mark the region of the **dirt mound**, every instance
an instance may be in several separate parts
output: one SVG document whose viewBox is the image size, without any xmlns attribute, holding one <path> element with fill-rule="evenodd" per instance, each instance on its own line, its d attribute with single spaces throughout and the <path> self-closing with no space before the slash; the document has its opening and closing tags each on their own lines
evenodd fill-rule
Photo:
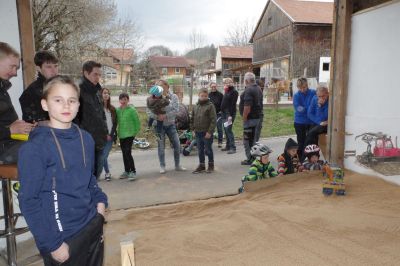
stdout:
<svg viewBox="0 0 400 266">
<path fill-rule="evenodd" d="M 237 196 L 148 208 L 111 212 L 106 229 L 106 265 L 120 265 L 119 241 L 125 238 L 135 238 L 135 253 L 137 265 L 335 265 L 339 264 L 352 265 L 397 265 L 400 260 L 400 188 L 377 178 L 350 173 L 346 173 L 347 195 L 325 197 L 322 193 L 322 174 L 314 173 L 302 178 L 285 183 L 284 179 L 273 186 L 253 193 L 248 192 Z"/>
</svg>

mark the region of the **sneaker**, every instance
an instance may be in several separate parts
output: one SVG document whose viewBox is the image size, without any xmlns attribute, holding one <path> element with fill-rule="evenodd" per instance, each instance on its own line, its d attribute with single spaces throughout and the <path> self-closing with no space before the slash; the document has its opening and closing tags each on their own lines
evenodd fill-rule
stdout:
<svg viewBox="0 0 400 266">
<path fill-rule="evenodd" d="M 185 171 L 188 170 L 180 165 L 176 167 L 175 166 L 175 171 Z"/>
<path fill-rule="evenodd" d="M 111 173 L 106 173 L 105 176 L 105 180 L 107 181 L 111 181 Z"/>
<path fill-rule="evenodd" d="M 236 150 L 232 149 L 228 151 L 227 154 L 235 154 L 236 152 Z"/>
<path fill-rule="evenodd" d="M 246 159 L 246 160 L 241 161 L 241 165 L 251 165 L 252 162 L 250 160 Z"/>
<path fill-rule="evenodd" d="M 136 173 L 134 172 L 129 172 L 128 176 L 128 180 L 130 181 L 134 181 L 136 178 Z"/>
<path fill-rule="evenodd" d="M 200 173 L 205 172 L 206 168 L 205 169 L 205 164 L 199 164 L 199 166 L 191 173 L 196 174 Z"/>
<path fill-rule="evenodd" d="M 166 170 L 164 166 L 161 166 L 160 169 L 160 174 L 165 174 L 166 172 Z"/>
<path fill-rule="evenodd" d="M 126 172 L 124 172 L 120 175 L 120 179 L 124 179 L 128 178 L 128 172 L 124 171 Z"/>
<path fill-rule="evenodd" d="M 229 149 L 225 147 L 226 148 L 222 148 L 221 151 L 229 151 Z"/>
<path fill-rule="evenodd" d="M 222 143 L 218 143 L 218 148 L 222 148 Z"/>
</svg>

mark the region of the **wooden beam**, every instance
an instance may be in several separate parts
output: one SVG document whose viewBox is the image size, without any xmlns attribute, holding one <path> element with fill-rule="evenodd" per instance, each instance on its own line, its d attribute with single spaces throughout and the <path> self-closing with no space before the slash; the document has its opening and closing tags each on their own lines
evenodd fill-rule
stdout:
<svg viewBox="0 0 400 266">
<path fill-rule="evenodd" d="M 351 30 L 351 17 L 353 9 L 353 0 L 335 0 L 334 5 L 334 9 L 332 39 L 332 51 L 331 49 L 332 66 L 330 88 L 331 96 L 329 102 L 329 106 L 328 147 L 328 159 L 331 163 L 335 163 L 343 167 L 345 140 L 345 122 L 347 98 L 348 78 L 350 50 Z"/>
<path fill-rule="evenodd" d="M 36 75 L 36 71 L 34 62 L 35 46 L 34 41 L 33 22 L 32 13 L 31 0 L 16 0 L 17 6 L 18 18 L 20 38 L 21 50 L 22 70 L 23 74 L 24 88 L 26 88 L 30 83 L 34 81 Z"/>
<path fill-rule="evenodd" d="M 121 266 L 135 266 L 134 246 L 134 245 L 133 241 L 125 241 L 120 243 L 121 251 Z"/>
</svg>

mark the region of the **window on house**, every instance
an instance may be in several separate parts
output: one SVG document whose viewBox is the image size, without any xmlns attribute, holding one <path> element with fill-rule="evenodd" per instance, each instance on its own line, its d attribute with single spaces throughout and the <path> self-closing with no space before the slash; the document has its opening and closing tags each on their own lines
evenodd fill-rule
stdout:
<svg viewBox="0 0 400 266">
<path fill-rule="evenodd" d="M 175 68 L 175 73 L 180 73 L 180 68 Z"/>
<path fill-rule="evenodd" d="M 271 26 L 272 22 L 272 17 L 269 17 L 267 22 L 267 26 Z"/>
<path fill-rule="evenodd" d="M 113 68 L 106 66 L 103 68 L 103 72 L 105 75 L 105 79 L 108 80 L 113 80 L 117 79 L 117 70 Z"/>
<path fill-rule="evenodd" d="M 168 71 L 168 69 L 166 68 L 162 68 L 162 73 L 163 75 L 167 75 Z"/>
<path fill-rule="evenodd" d="M 223 64 L 223 69 L 228 69 L 229 68 L 228 64 Z"/>
<path fill-rule="evenodd" d="M 322 69 L 324 70 L 322 71 L 329 71 L 330 64 L 328 63 L 323 63 Z"/>
</svg>

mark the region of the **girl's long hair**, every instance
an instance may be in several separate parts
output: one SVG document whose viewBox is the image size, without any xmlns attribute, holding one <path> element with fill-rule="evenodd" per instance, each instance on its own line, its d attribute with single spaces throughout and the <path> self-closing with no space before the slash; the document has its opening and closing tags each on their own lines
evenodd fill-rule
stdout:
<svg viewBox="0 0 400 266">
<path fill-rule="evenodd" d="M 111 106 L 111 99 L 110 90 L 107 88 L 102 88 L 100 94 L 101 92 L 101 98 L 102 96 L 104 91 L 108 91 L 109 95 L 110 95 L 109 99 L 105 102 L 105 108 L 111 111 L 111 110 L 115 110 L 115 108 L 112 104 Z"/>
</svg>

